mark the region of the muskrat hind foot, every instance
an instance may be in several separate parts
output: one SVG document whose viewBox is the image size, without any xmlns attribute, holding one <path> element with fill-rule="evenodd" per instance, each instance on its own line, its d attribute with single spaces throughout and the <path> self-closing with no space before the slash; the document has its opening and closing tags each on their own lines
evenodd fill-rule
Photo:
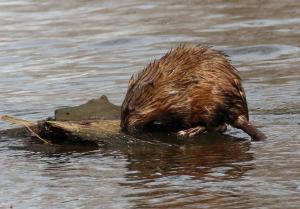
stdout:
<svg viewBox="0 0 300 209">
<path fill-rule="evenodd" d="M 182 137 L 192 137 L 198 135 L 199 135 L 207 130 L 206 129 L 206 128 L 202 126 L 195 126 L 197 127 L 186 129 L 187 130 L 182 130 L 178 132 L 177 131 L 177 136 Z"/>
</svg>

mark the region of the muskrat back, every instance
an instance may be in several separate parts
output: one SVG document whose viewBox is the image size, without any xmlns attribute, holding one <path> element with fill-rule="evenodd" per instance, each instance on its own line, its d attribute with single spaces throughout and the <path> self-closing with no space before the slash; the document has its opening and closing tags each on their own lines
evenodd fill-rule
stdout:
<svg viewBox="0 0 300 209">
<path fill-rule="evenodd" d="M 236 69 L 232 66 L 224 53 L 204 46 L 186 46 L 182 45 L 166 53 L 161 59 L 152 61 L 145 69 L 133 75 L 129 81 L 128 90 L 122 105 L 121 116 L 121 129 L 131 133 L 143 128 L 152 123 L 159 121 L 163 124 L 167 124 L 186 129 L 178 132 L 179 135 L 190 136 L 202 133 L 209 128 L 214 128 L 222 132 L 226 130 L 226 123 L 243 130 L 256 140 L 264 138 L 263 134 L 249 123 L 248 108 L 245 93 L 241 83 L 241 79 L 237 73 Z"/>
</svg>

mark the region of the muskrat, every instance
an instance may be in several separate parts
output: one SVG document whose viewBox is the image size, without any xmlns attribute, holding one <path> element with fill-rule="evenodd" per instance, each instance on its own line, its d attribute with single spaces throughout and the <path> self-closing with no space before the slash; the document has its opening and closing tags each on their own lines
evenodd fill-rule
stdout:
<svg viewBox="0 0 300 209">
<path fill-rule="evenodd" d="M 133 133 L 155 123 L 171 125 L 177 126 L 178 136 L 193 136 L 204 132 L 210 129 L 214 129 L 220 132 L 225 132 L 227 128 L 226 124 L 241 129 L 249 135 L 254 140 L 260 140 L 265 138 L 265 135 L 257 129 L 250 123 L 246 98 L 244 90 L 241 84 L 241 79 L 236 70 L 230 63 L 227 55 L 220 51 L 202 45 L 192 46 L 180 45 L 179 47 L 172 49 L 160 59 L 152 62 L 145 68 L 141 71 L 133 75 L 129 81 L 126 95 L 121 108 L 121 126 L 122 130 L 129 133 Z"/>
</svg>

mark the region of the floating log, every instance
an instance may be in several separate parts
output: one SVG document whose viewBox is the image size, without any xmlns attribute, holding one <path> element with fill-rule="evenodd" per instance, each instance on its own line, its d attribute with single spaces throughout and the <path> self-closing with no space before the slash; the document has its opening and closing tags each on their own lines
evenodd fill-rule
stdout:
<svg viewBox="0 0 300 209">
<path fill-rule="evenodd" d="M 0 117 L 0 120 L 16 125 L 22 126 L 24 128 L 18 128 L 1 131 L 0 136 L 6 135 L 12 137 L 33 137 L 46 144 L 67 144 L 65 143 L 73 144 L 104 145 L 117 146 L 121 145 L 148 144 L 155 144 L 155 141 L 148 141 L 139 139 L 121 132 L 120 129 L 120 107 L 110 103 L 106 96 L 101 96 L 100 98 L 91 100 L 84 104 L 74 107 L 70 107 L 58 109 L 55 112 L 55 119 L 50 118 L 42 121 L 33 122 L 5 115 Z"/>
<path fill-rule="evenodd" d="M 30 136 L 36 138 L 42 142 L 46 144 L 79 144 L 101 146 L 101 145 L 118 146 L 141 144 L 153 145 L 159 143 L 156 141 L 150 141 L 142 140 L 138 138 L 125 134 L 120 131 L 119 120 L 106 120 L 72 121 L 58 121 L 50 120 L 40 121 L 36 123 L 31 121 L 28 121 L 9 116 L 0 116 L 0 120 L 2 120 L 10 123 L 16 125 L 25 126 L 21 130 L 20 128 L 2 131 L 1 130 L 0 135 L 4 135 L 18 137 L 26 137 Z M 26 134 L 25 128 L 28 132 Z"/>
</svg>

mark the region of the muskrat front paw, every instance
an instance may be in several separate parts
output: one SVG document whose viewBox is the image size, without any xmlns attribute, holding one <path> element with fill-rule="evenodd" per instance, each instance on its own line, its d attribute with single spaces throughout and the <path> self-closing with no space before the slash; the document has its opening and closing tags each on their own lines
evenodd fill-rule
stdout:
<svg viewBox="0 0 300 209">
<path fill-rule="evenodd" d="M 218 126 L 215 128 L 215 132 L 216 131 L 220 133 L 223 133 L 227 131 L 227 127 L 226 124 L 222 124 Z"/>
<path fill-rule="evenodd" d="M 182 137 L 192 137 L 200 134 L 206 131 L 206 128 L 202 126 L 198 126 L 196 127 L 184 130 L 182 130 L 178 132 L 177 131 L 177 136 Z"/>
</svg>

